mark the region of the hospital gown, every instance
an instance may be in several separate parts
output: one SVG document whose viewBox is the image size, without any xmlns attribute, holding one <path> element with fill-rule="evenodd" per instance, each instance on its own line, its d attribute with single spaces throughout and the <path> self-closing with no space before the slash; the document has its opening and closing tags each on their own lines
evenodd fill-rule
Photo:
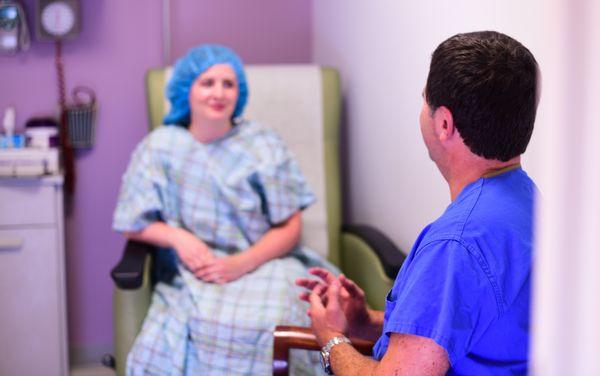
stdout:
<svg viewBox="0 0 600 376">
<path fill-rule="evenodd" d="M 281 223 L 314 201 L 314 197 L 292 156 L 275 133 L 255 122 L 242 122 L 221 138 L 206 144 L 197 142 L 186 129 L 178 126 L 164 126 L 150 133 L 136 148 L 124 177 L 114 217 L 113 228 L 118 231 L 139 231 L 156 220 L 190 231 L 205 242 L 218 257 L 243 251 L 262 237 L 273 225 Z M 234 374 L 266 375 L 272 373 L 272 347 L 274 326 L 280 324 L 311 325 L 306 313 L 308 305 L 298 299 L 299 288 L 294 285 L 295 278 L 306 276 L 308 266 L 331 266 L 313 252 L 297 245 L 288 255 L 269 261 L 239 279 L 223 285 L 206 283 L 198 279 L 178 260 L 174 251 L 165 249 L 158 252 L 162 270 L 173 268 L 176 272 L 156 285 L 149 311 L 127 360 L 127 375 L 156 374 L 194 374 L 211 375 Z M 313 374 L 320 369 L 317 352 L 298 351 L 291 353 L 291 374 Z"/>
</svg>

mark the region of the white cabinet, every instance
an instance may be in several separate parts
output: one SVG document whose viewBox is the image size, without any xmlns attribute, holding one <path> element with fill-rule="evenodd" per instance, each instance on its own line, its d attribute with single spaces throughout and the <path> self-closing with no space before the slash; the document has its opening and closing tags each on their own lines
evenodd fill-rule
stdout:
<svg viewBox="0 0 600 376">
<path fill-rule="evenodd" d="M 64 239 L 64 226 L 62 190 L 63 179 L 60 175 L 34 179 L 12 178 L 0 180 L 0 375 L 68 375 Z"/>
</svg>

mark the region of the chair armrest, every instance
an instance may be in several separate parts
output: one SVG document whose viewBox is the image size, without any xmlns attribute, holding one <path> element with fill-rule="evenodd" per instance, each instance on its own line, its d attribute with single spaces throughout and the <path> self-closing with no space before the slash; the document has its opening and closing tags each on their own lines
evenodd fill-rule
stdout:
<svg viewBox="0 0 600 376">
<path fill-rule="evenodd" d="M 372 309 L 383 310 L 387 292 L 392 286 L 397 273 L 406 256 L 389 238 L 375 228 L 364 225 L 344 225 L 341 237 L 341 267 L 347 277 L 353 280 L 364 290 L 367 302 Z"/>
<path fill-rule="evenodd" d="M 120 376 L 125 374 L 125 365 L 127 356 L 140 330 L 151 301 L 152 291 L 151 273 L 153 246 L 133 241 L 127 241 L 121 261 L 111 270 L 111 275 L 116 285 L 113 294 L 113 335 L 115 356 L 116 374 Z"/>
<path fill-rule="evenodd" d="M 379 259 L 386 275 L 391 279 L 395 279 L 406 257 L 405 253 L 396 246 L 387 236 L 377 229 L 371 226 L 365 225 L 353 224 L 351 225 L 344 225 L 342 230 L 347 233 L 352 234 L 362 239 L 375 253 L 375 254 Z"/>
<path fill-rule="evenodd" d="M 140 288 L 142 285 L 144 274 L 144 267 L 147 257 L 156 249 L 152 245 L 136 241 L 129 240 L 126 244 L 122 257 L 118 264 L 111 270 L 111 276 L 113 280 L 118 288 L 127 290 Z"/>
<path fill-rule="evenodd" d="M 321 350 L 315 336 L 310 328 L 293 326 L 276 326 L 274 334 L 273 355 L 273 375 L 281 376 L 288 375 L 289 369 L 289 349 L 301 349 L 317 351 Z M 373 342 L 355 338 L 350 338 L 353 347 L 363 355 L 372 355 Z"/>
</svg>

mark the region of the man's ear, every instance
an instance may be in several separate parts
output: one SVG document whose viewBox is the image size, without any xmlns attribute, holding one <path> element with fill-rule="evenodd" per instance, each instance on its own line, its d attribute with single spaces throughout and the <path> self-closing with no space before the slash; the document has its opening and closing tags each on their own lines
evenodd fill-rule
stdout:
<svg viewBox="0 0 600 376">
<path fill-rule="evenodd" d="M 438 107 L 433 115 L 435 132 L 437 136 L 440 141 L 445 141 L 450 139 L 455 134 L 455 130 L 452 113 L 448 108 L 444 106 Z"/>
</svg>

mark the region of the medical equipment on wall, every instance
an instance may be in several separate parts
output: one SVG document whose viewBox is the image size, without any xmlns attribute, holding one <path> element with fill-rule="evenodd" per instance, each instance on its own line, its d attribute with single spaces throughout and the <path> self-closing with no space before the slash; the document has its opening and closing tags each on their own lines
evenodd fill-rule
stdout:
<svg viewBox="0 0 600 376">
<path fill-rule="evenodd" d="M 36 21 L 37 25 L 36 34 L 38 40 L 61 40 L 70 39 L 78 35 L 80 30 L 80 8 L 78 0 L 37 0 L 36 15 Z"/>
<path fill-rule="evenodd" d="M 28 50 L 30 45 L 30 37 L 25 13 L 21 4 L 15 1 L 0 0 L 0 52 L 7 53 L 14 53 Z"/>
<path fill-rule="evenodd" d="M 59 131 L 60 144 L 64 169 L 65 178 L 64 187 L 67 194 L 73 194 L 75 185 L 75 167 L 73 146 L 69 132 L 69 107 L 67 103 L 64 67 L 62 59 L 62 44 L 64 40 L 71 39 L 79 34 L 81 27 L 80 4 L 79 0 L 36 0 L 36 36 L 39 41 L 55 41 L 55 65 L 57 73 L 60 112 Z"/>
<path fill-rule="evenodd" d="M 84 86 L 79 86 L 74 88 L 72 94 L 73 100 L 73 104 L 68 104 L 65 109 L 66 113 L 66 119 L 68 127 L 68 133 L 70 145 L 74 148 L 89 148 L 93 146 L 95 134 L 95 128 L 97 107 L 95 93 L 92 89 Z"/>
</svg>

